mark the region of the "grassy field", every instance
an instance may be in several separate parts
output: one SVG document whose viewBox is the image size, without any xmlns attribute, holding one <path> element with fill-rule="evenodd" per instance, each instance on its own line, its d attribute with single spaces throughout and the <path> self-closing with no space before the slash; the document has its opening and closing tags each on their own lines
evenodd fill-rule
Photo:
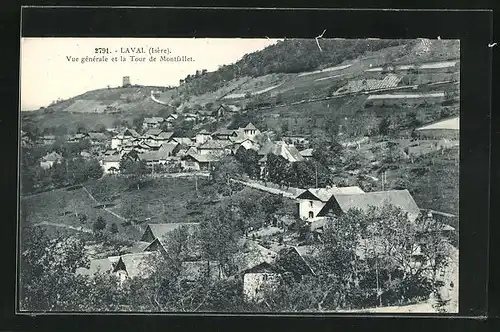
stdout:
<svg viewBox="0 0 500 332">
<path fill-rule="evenodd" d="M 73 190 L 59 189 L 30 196 L 22 199 L 21 212 L 25 217 L 22 221 L 25 225 L 29 225 L 38 224 L 43 222 L 66 225 L 74 227 L 83 227 L 92 229 L 92 225 L 100 215 L 105 220 L 108 230 L 112 223 L 116 223 L 120 233 L 133 237 L 137 236 L 136 228 L 122 225 L 122 220 L 115 216 L 98 207 L 97 203 L 91 199 L 83 188 Z M 82 223 L 80 220 L 80 215 L 87 215 L 86 221 Z"/>
</svg>

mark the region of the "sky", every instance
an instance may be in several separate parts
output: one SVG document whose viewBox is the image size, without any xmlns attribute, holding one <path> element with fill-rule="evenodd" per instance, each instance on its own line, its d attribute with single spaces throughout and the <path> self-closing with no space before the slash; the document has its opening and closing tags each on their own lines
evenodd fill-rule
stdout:
<svg viewBox="0 0 500 332">
<path fill-rule="evenodd" d="M 116 87 L 121 85 L 123 76 L 130 76 L 131 84 L 158 86 L 178 85 L 179 80 L 202 69 L 214 72 L 221 65 L 234 63 L 248 53 L 258 51 L 277 42 L 277 39 L 245 39 L 235 38 L 229 39 L 197 38 L 38 38 L 22 38 L 20 67 L 21 77 L 21 110 L 32 110 L 49 105 L 53 100 L 70 98 L 88 91 L 108 87 Z M 151 47 L 170 51 L 169 57 L 176 56 L 192 57 L 194 61 L 190 62 L 142 62 L 130 62 L 130 55 L 150 57 L 149 51 Z M 95 54 L 95 48 L 107 48 L 111 53 L 108 57 L 109 62 L 91 62 L 81 63 L 82 58 L 98 56 L 101 54 Z M 123 49 L 139 48 L 143 47 L 147 54 L 121 53 Z M 111 62 L 111 58 L 117 56 L 126 56 L 127 62 Z M 68 57 L 79 58 L 74 63 Z"/>
</svg>

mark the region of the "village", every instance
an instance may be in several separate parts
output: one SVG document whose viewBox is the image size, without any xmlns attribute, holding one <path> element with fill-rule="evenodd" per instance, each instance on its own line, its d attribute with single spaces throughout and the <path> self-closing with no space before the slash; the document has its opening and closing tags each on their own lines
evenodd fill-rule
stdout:
<svg viewBox="0 0 500 332">
<path fill-rule="evenodd" d="M 347 230 L 360 233 L 350 240 L 352 255 L 344 258 L 358 262 L 344 285 L 366 283 L 373 292 L 364 306 L 379 305 L 392 295 L 391 273 L 422 274 L 440 284 L 431 292 L 434 302 L 454 306 L 457 300 L 458 214 L 417 203 L 425 193 L 414 199 L 411 181 L 403 182 L 400 178 L 406 168 L 428 173 L 440 157 L 458 151 L 459 117 L 445 115 L 436 120 L 390 131 L 382 119 L 374 135 L 355 135 L 349 117 L 339 120 L 333 135 L 327 138 L 268 127 L 260 128 L 251 121 L 233 121 L 241 114 L 249 111 L 229 101 L 248 97 L 248 92 L 213 101 L 211 110 L 176 111 L 166 116 L 147 116 L 134 126 L 116 126 L 98 131 L 81 130 L 77 133 L 61 135 L 40 135 L 35 139 L 27 132 L 21 131 L 21 147 L 28 149 L 38 146 L 48 147 L 45 154 L 36 160 L 36 167 L 46 172 L 66 168 L 65 175 L 69 179 L 68 163 L 96 162 L 87 179 L 102 182 L 134 177 L 139 196 L 142 183 L 178 178 L 182 181 L 194 181 L 197 198 L 204 186 L 218 194 L 213 202 L 231 201 L 217 208 L 228 217 L 214 216 L 219 223 L 228 220 L 241 220 L 245 225 L 234 236 L 234 248 L 230 250 L 219 244 L 231 232 L 219 224 L 190 217 L 174 219 L 124 216 L 109 203 L 100 201 L 84 181 L 66 181 L 64 185 L 44 184 L 34 196 L 57 190 L 85 190 L 98 208 L 122 223 L 108 234 L 111 238 L 125 238 L 127 244 L 113 253 L 99 248 L 102 234 L 107 231 L 107 225 L 90 230 L 84 223 L 67 226 L 75 233 L 88 233 L 90 239 L 86 247 L 90 265 L 76 268 L 76 275 L 93 278 L 101 273 L 116 277 L 118 289 L 125 289 L 128 281 L 147 280 L 158 274 L 158 260 L 172 264 L 174 245 L 186 246 L 175 260 L 179 265 L 177 278 L 187 286 L 205 280 L 238 280 L 244 302 L 268 305 L 269 292 L 279 287 L 329 275 L 322 266 L 325 254 L 336 243 L 335 236 Z M 391 93 L 407 81 L 393 72 L 413 72 L 416 66 L 384 67 L 367 68 L 363 79 L 349 81 L 335 90 L 326 100 L 364 95 L 363 109 L 390 107 L 404 98 L 406 108 L 445 103 L 456 97 L 444 92 Z M 373 262 L 390 255 L 391 250 L 402 250 L 408 262 L 390 272 L 381 272 L 376 266 L 376 279 L 358 277 L 371 271 Z M 410 232 L 403 236 L 411 245 L 399 243 L 393 235 L 380 235 L 380 226 L 362 226 L 364 218 L 369 225 L 381 219 L 395 221 L 394 232 Z M 235 207 L 231 200 L 247 193 L 257 194 L 263 203 L 256 208 L 248 201 L 248 208 Z M 438 257 L 428 252 L 430 247 L 452 253 L 446 263 L 438 263 Z M 391 300 L 391 304 L 407 305 L 428 301 L 428 296 L 419 295 L 406 303 Z M 248 222 L 243 215 L 262 215 L 267 199 L 270 209 L 261 220 Z M 62 155 L 60 146 L 78 146 L 70 159 Z M 305 110 L 316 99 L 289 102 Z M 160 91 L 151 91 L 151 101 L 162 104 Z M 321 310 L 325 301 L 334 291 L 329 289 L 316 306 Z M 65 227 L 51 220 L 33 225 Z M 185 127 L 189 123 L 190 135 L 179 135 L 179 126 Z M 211 237 L 220 247 L 206 249 Z M 123 87 L 130 86 L 130 77 L 123 77 Z M 341 226 L 353 218 L 357 220 L 352 226 Z M 261 101 L 260 113 L 270 107 Z M 279 102 L 272 107 L 278 109 L 288 104 Z M 451 62 L 443 68 L 456 68 L 456 62 Z M 132 234 L 121 230 L 127 227 L 133 230 Z M 215 130 L 205 124 L 217 123 Z M 431 245 L 428 239 L 440 239 Z M 393 241 L 393 249 L 386 248 Z"/>
</svg>

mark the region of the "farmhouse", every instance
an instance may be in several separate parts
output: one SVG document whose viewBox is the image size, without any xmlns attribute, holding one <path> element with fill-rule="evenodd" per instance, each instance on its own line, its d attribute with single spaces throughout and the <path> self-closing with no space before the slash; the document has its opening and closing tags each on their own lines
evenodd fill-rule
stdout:
<svg viewBox="0 0 500 332">
<path fill-rule="evenodd" d="M 296 197 L 297 201 L 299 218 L 306 220 L 314 220 L 323 209 L 330 200 L 332 199 L 333 195 L 354 194 L 361 194 L 365 192 L 362 189 L 356 186 L 350 187 L 342 187 L 320 188 L 312 188 L 305 191 Z"/>
<path fill-rule="evenodd" d="M 232 153 L 231 152 L 231 147 L 232 143 L 230 140 L 226 140 L 212 139 L 214 140 L 209 140 L 204 143 L 197 148 L 200 155 L 209 155 L 218 156 L 220 157 L 224 155 Z"/>
<path fill-rule="evenodd" d="M 220 129 L 218 130 L 212 134 L 212 137 L 216 140 L 229 140 L 231 136 L 232 137 L 237 137 L 238 135 L 238 130 L 234 129 Z"/>
<path fill-rule="evenodd" d="M 159 128 L 161 125 L 165 120 L 161 117 L 153 117 L 149 118 L 144 118 L 143 123 L 143 129 L 145 130 L 153 128 Z"/>
<path fill-rule="evenodd" d="M 63 157 L 59 154 L 56 152 L 52 152 L 42 157 L 42 158 L 40 162 L 40 167 L 42 167 L 44 169 L 48 169 L 52 168 L 55 163 L 59 163 L 62 161 Z"/>
<path fill-rule="evenodd" d="M 460 117 L 454 117 L 447 119 L 441 120 L 431 124 L 426 125 L 416 129 L 416 132 L 420 138 L 429 139 L 446 139 L 457 140 L 459 137 Z"/>
<path fill-rule="evenodd" d="M 351 209 L 358 209 L 367 212 L 372 207 L 382 207 L 390 205 L 400 209 L 405 213 L 410 221 L 414 221 L 420 214 L 420 210 L 408 190 L 396 190 L 350 194 L 335 194 L 331 196 L 331 198 L 318 213 L 316 217 L 325 217 L 330 212 L 339 215 L 347 212 Z"/>
<path fill-rule="evenodd" d="M 175 230 L 186 229 L 188 237 L 187 240 L 187 256 L 192 259 L 199 256 L 196 243 L 193 237 L 198 228 L 199 224 L 197 223 L 165 223 L 161 224 L 149 224 L 144 233 L 140 241 L 151 243 L 143 250 L 148 251 L 155 251 L 159 252 L 163 255 L 167 255 L 166 245 L 169 240 L 169 235 Z"/>
<path fill-rule="evenodd" d="M 180 148 L 180 145 L 177 143 L 165 143 L 157 150 L 139 154 L 139 158 L 145 161 L 149 168 L 159 164 L 166 164 L 170 158 L 176 155 Z"/>
<path fill-rule="evenodd" d="M 83 267 L 77 268 L 75 272 L 77 275 L 88 276 L 92 276 L 98 273 L 110 274 L 114 274 L 118 277 L 120 277 L 120 273 L 114 272 L 116 265 L 120 258 L 119 256 L 115 256 L 102 259 L 96 259 L 90 260 L 90 266 L 87 268 Z"/>
<path fill-rule="evenodd" d="M 120 167 L 120 162 L 121 158 L 120 155 L 114 154 L 110 155 L 105 155 L 101 161 L 100 162 L 100 163 L 103 168 L 105 174 L 115 174 L 119 171 Z"/>
<path fill-rule="evenodd" d="M 282 141 L 273 142 L 271 141 L 267 141 L 258 152 L 259 156 L 263 156 L 262 157 L 261 161 L 267 161 L 267 155 L 271 153 L 277 156 L 280 156 L 286 159 L 287 161 L 292 162 L 300 161 L 304 160 L 295 146 L 291 144 L 287 144 Z"/>
<path fill-rule="evenodd" d="M 134 139 L 138 139 L 141 137 L 140 136 L 135 130 L 126 128 L 112 138 L 111 143 L 111 147 L 112 149 L 116 149 L 120 147 L 128 142 L 132 141 Z"/>
<path fill-rule="evenodd" d="M 161 240 L 168 234 L 176 229 L 183 227 L 188 227 L 189 231 L 194 229 L 200 224 L 196 223 L 161 223 L 159 224 L 148 224 L 148 225 L 141 238 L 140 241 L 147 242 L 151 243 L 156 240 Z"/>
<path fill-rule="evenodd" d="M 156 260 L 160 258 L 159 253 L 154 251 L 149 251 L 145 252 L 135 253 L 130 254 L 120 255 L 118 260 L 112 272 L 119 275 L 121 281 L 132 278 L 140 278 L 144 279 L 149 277 L 154 271 L 154 265 L 152 264 L 152 260 Z"/>
<path fill-rule="evenodd" d="M 183 157 L 181 163 L 181 168 L 185 170 L 205 171 L 209 171 L 211 169 L 211 165 L 219 160 L 219 156 L 210 154 L 198 154 L 190 153 Z"/>
</svg>

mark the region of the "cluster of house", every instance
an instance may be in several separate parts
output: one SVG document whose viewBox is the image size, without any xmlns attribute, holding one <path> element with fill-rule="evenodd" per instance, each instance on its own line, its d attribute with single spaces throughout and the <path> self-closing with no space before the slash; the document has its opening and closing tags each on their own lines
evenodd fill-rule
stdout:
<svg viewBox="0 0 500 332">
<path fill-rule="evenodd" d="M 223 267 L 216 261 L 208 261 L 202 257 L 199 245 L 195 240 L 199 223 L 159 223 L 148 225 L 139 241 L 125 250 L 123 255 L 91 260 L 90 268 L 78 268 L 77 273 L 84 275 L 92 275 L 98 272 L 112 274 L 118 277 L 120 283 L 130 278 L 148 278 L 155 269 L 155 262 L 168 255 L 169 234 L 175 230 L 183 228 L 187 231 L 187 253 L 181 267 L 179 278 L 186 283 L 197 281 L 204 277 L 214 279 L 239 278 L 243 285 L 243 293 L 247 301 L 262 301 L 265 292 L 286 280 L 300 281 L 303 276 L 316 276 L 311 259 L 315 254 L 315 247 L 310 245 L 301 245 L 295 246 L 284 243 L 271 242 L 264 246 L 252 237 L 241 238 L 238 242 L 238 252 L 232 256 L 232 268 Z M 296 197 L 298 207 L 299 219 L 310 221 L 311 234 L 320 239 L 327 219 L 324 217 L 329 213 L 340 215 L 354 208 L 366 211 L 372 206 L 381 206 L 389 204 L 401 209 L 406 215 L 409 221 L 414 221 L 422 212 L 407 190 L 396 190 L 377 192 L 364 192 L 358 187 L 309 188 Z M 365 259 L 367 243 L 360 239 L 356 251 L 360 260 Z M 442 232 L 454 232 L 454 227 L 443 224 Z M 420 255 L 417 249 L 414 256 Z M 452 214 L 445 217 L 454 217 Z"/>
<path fill-rule="evenodd" d="M 373 207 L 379 207 L 392 206 L 399 209 L 405 214 L 409 221 L 414 221 L 422 214 L 422 210 L 418 206 L 408 190 L 392 190 L 372 192 L 365 192 L 357 186 L 352 186 L 348 187 L 311 188 L 304 191 L 296 197 L 298 209 L 299 218 L 308 222 L 312 231 L 316 236 L 320 237 L 326 222 L 328 214 L 339 215 L 347 212 L 352 209 L 357 209 L 366 212 Z M 443 222 L 440 217 L 442 227 L 441 231 L 446 235 L 456 230 L 448 224 L 453 223 L 456 216 L 450 214 L 446 214 L 447 222 Z M 429 217 L 438 212 L 427 211 Z M 441 218 L 444 215 L 439 213 Z"/>
<path fill-rule="evenodd" d="M 193 137 L 175 137 L 174 133 L 157 128 L 150 128 L 142 136 L 132 129 L 124 129 L 112 138 L 110 149 L 103 153 L 101 163 L 105 173 L 114 173 L 119 172 L 120 162 L 123 158 L 145 161 L 146 165 L 154 170 L 154 165 L 177 165 L 180 169 L 190 171 L 205 171 L 210 169 L 211 163 L 215 162 L 228 155 L 235 154 L 240 148 L 256 150 L 260 157 L 259 161 L 263 170 L 269 153 L 281 156 L 291 162 L 299 161 L 312 157 L 312 149 L 307 149 L 301 152 L 298 151 L 294 144 L 281 141 L 274 141 L 268 140 L 263 142 L 259 138 L 262 132 L 251 123 L 237 129 L 220 129 L 212 133 L 202 129 Z"/>
<path fill-rule="evenodd" d="M 265 286 L 275 286 L 285 278 L 300 279 L 304 275 L 314 275 L 313 270 L 300 252 L 300 248 L 291 246 L 282 246 L 270 249 L 264 247 L 253 240 L 241 238 L 238 242 L 239 252 L 233 256 L 231 270 L 224 268 L 216 261 L 208 261 L 202 258 L 199 246 L 194 239 L 199 227 L 199 223 L 165 223 L 161 224 L 149 224 L 138 242 L 124 250 L 122 255 L 96 259 L 91 259 L 89 267 L 81 267 L 76 270 L 77 274 L 90 276 L 100 273 L 108 274 L 116 276 L 120 285 L 126 280 L 133 278 L 147 279 L 155 270 L 157 261 L 168 255 L 167 247 L 170 235 L 174 230 L 184 228 L 187 232 L 187 252 L 181 266 L 179 277 L 182 282 L 188 283 L 197 281 L 204 277 L 214 279 L 240 278 L 243 282 L 243 293 L 248 301 L 257 301 L 261 299 Z"/>
</svg>

